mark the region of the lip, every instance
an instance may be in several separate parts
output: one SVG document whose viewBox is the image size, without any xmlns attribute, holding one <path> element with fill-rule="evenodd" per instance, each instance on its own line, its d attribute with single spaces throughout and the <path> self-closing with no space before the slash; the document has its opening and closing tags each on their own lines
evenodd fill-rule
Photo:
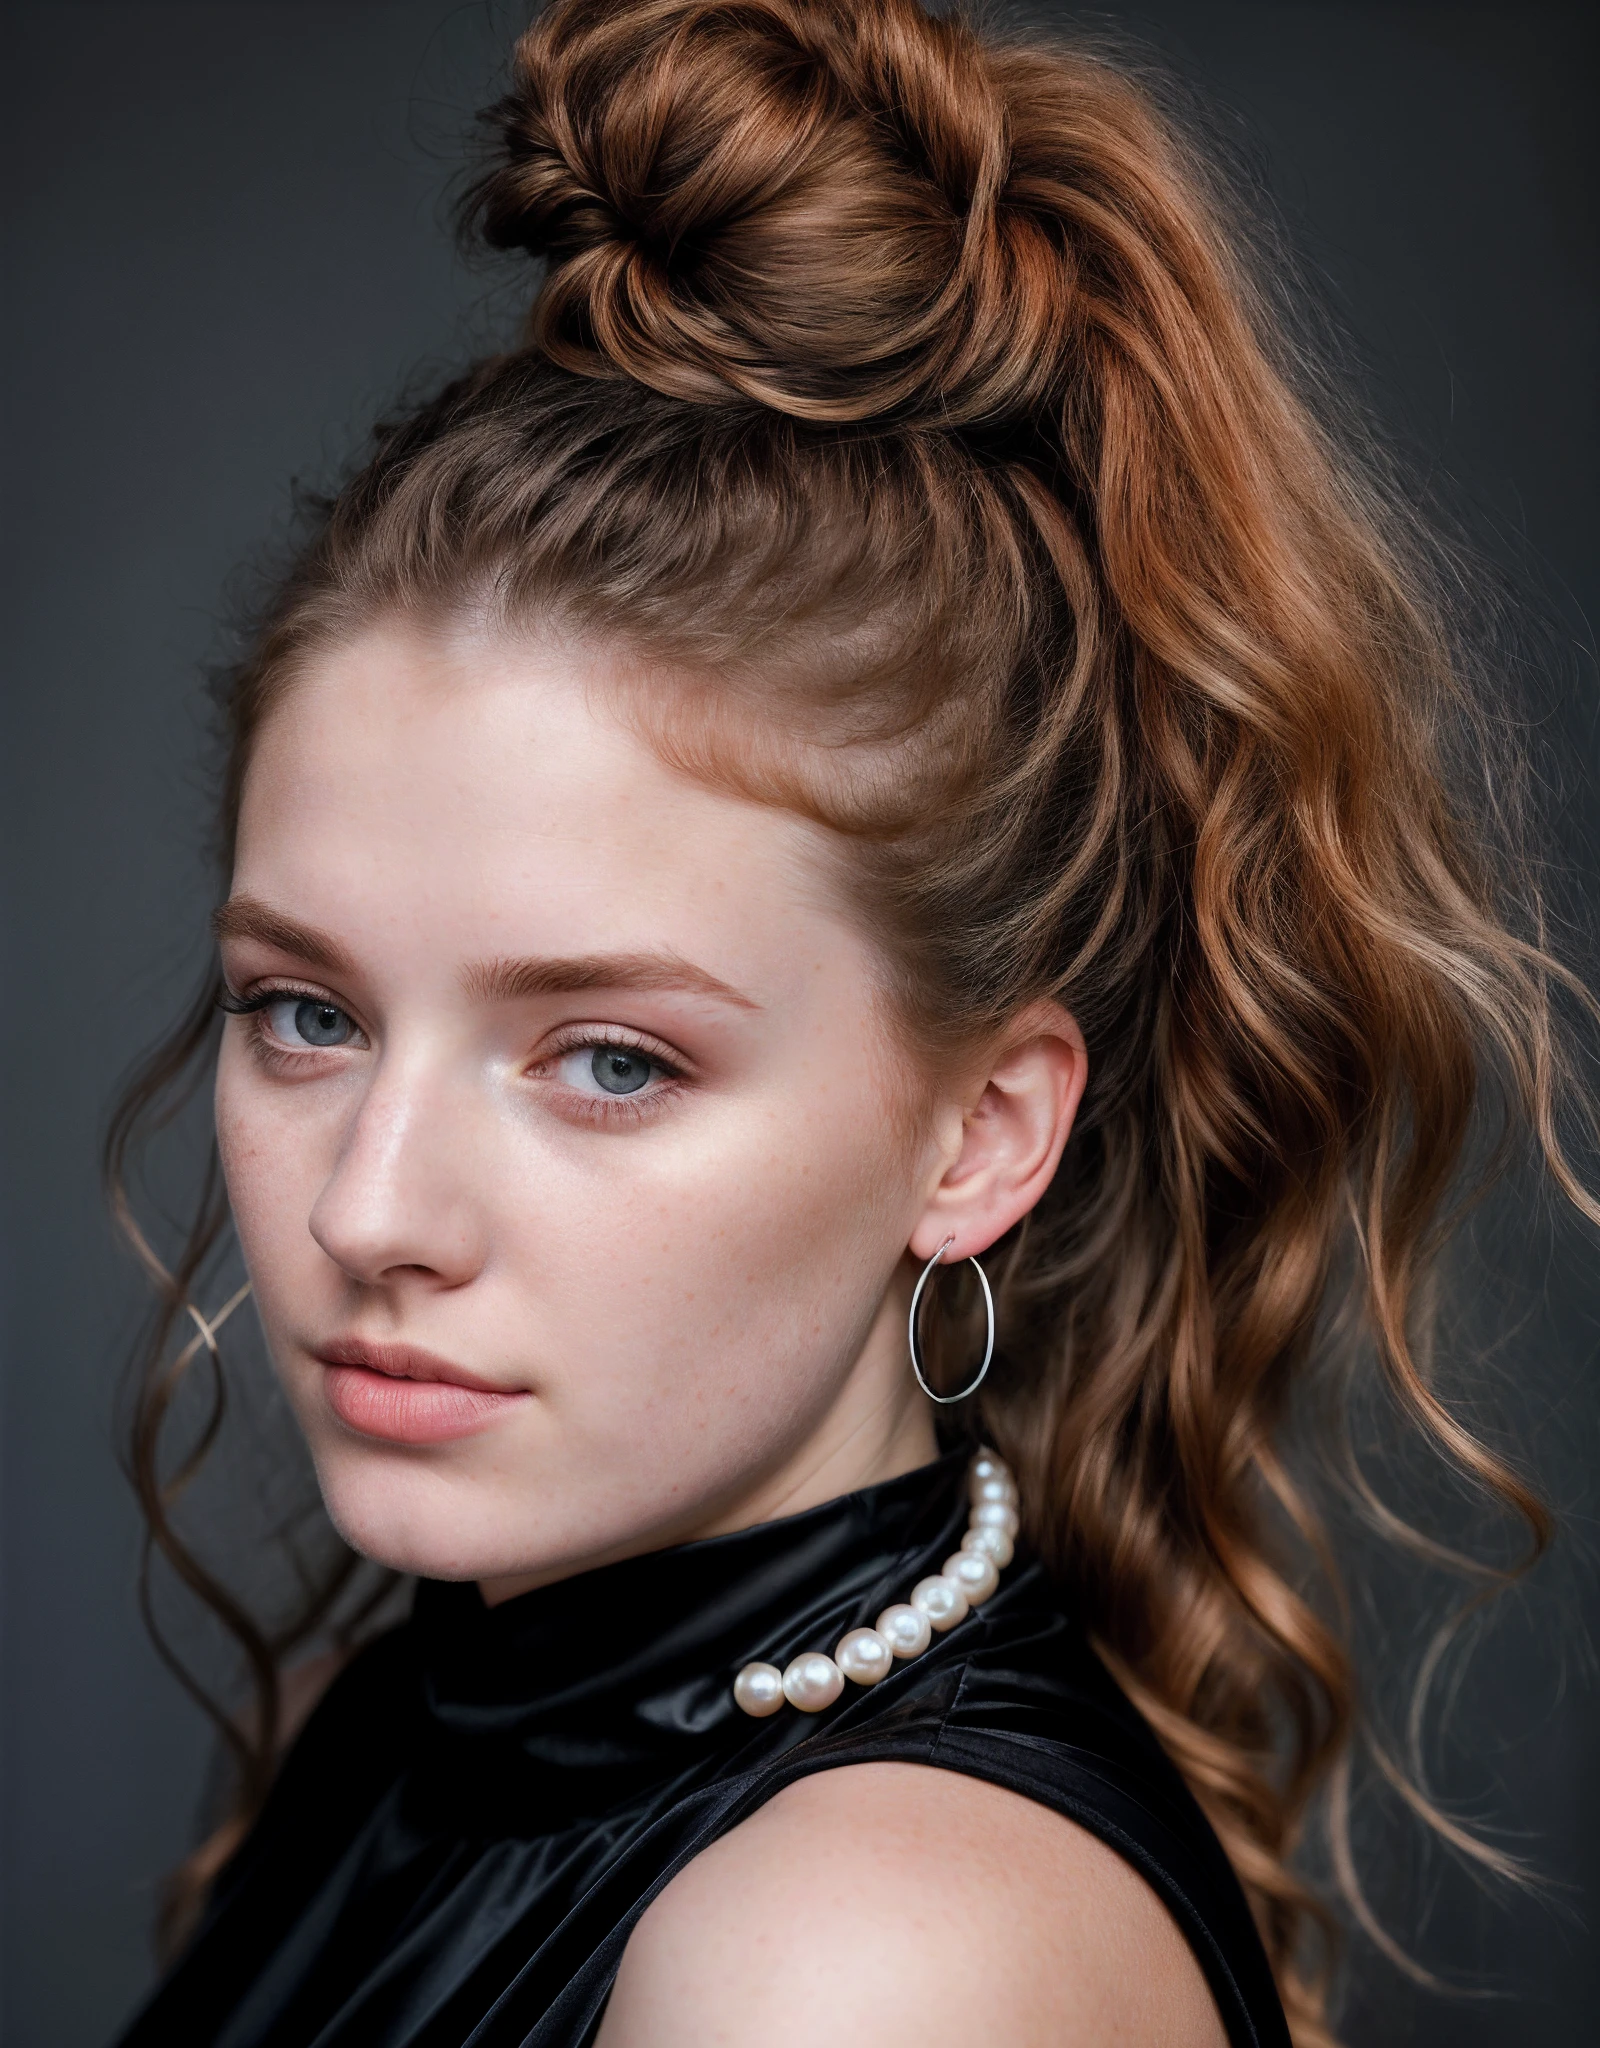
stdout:
<svg viewBox="0 0 1600 2048">
<path fill-rule="evenodd" d="M 441 1443 L 475 1434 L 489 1427 L 532 1397 L 525 1391 L 509 1391 L 445 1359 L 414 1346 L 346 1338 L 318 1346 L 313 1354 L 325 1368 L 325 1384 L 330 1407 L 341 1422 L 361 1435 L 399 1444 L 422 1445 Z"/>
</svg>

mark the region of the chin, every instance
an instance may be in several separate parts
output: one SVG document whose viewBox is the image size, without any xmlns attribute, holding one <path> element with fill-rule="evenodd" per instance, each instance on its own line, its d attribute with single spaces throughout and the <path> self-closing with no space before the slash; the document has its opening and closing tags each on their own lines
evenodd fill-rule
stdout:
<svg viewBox="0 0 1600 2048">
<path fill-rule="evenodd" d="M 406 1575 L 445 1580 L 474 1580 L 541 1570 L 546 1539 L 523 1519 L 512 1529 L 485 1499 L 483 1478 L 412 1454 L 342 1445 L 318 1450 L 314 1457 L 324 1504 L 337 1532 L 355 1551 L 372 1562 Z"/>
</svg>

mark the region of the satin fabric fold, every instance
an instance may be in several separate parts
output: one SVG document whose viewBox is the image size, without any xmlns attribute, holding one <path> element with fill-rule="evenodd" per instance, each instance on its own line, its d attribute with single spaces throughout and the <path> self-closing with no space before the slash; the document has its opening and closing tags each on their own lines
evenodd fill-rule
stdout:
<svg viewBox="0 0 1600 2048">
<path fill-rule="evenodd" d="M 1231 1867 L 1176 1771 L 1086 1644 L 1040 1566 L 1020 1553 L 988 1603 L 874 1688 L 849 1687 L 831 1710 L 751 1720 L 734 1705 L 731 1681 L 743 1663 L 827 1649 L 939 1568 L 965 1528 L 964 1450 L 921 1470 L 774 1523 L 604 1567 L 487 1609 L 475 1587 L 421 1582 L 409 1621 L 366 1648 L 329 1691 L 287 1758 L 261 1821 L 220 1878 L 198 1938 L 122 2039 L 134 2048 L 579 2048 L 593 2038 L 630 1929 L 658 1890 L 697 1853 L 799 1776 L 862 1761 L 906 1761 L 969 1773 L 1032 1797 L 1086 1826 L 1135 1865 L 1165 1901 L 1206 1973 L 1234 2048 L 1287 2048 L 1288 2034 L 1261 1946 Z"/>
</svg>

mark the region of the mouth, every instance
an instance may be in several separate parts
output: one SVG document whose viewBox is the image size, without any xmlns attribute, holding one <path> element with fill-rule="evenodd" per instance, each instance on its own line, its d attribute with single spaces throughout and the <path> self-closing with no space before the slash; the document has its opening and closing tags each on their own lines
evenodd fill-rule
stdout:
<svg viewBox="0 0 1600 2048">
<path fill-rule="evenodd" d="M 313 1351 L 325 1371 L 325 1387 L 330 1408 L 341 1423 L 359 1435 L 398 1444 L 421 1445 L 442 1443 L 481 1432 L 533 1397 L 527 1391 L 509 1391 L 451 1362 L 414 1346 L 351 1339 L 335 1339 Z"/>
</svg>

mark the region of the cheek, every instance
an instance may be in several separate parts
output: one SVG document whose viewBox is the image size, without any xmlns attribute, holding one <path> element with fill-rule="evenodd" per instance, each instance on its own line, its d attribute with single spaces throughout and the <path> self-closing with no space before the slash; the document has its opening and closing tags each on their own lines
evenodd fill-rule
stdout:
<svg viewBox="0 0 1600 2048">
<path fill-rule="evenodd" d="M 260 1086 L 247 1054 L 231 1031 L 225 1035 L 218 1062 L 215 1092 L 215 1127 L 230 1209 L 262 1319 L 269 1331 L 279 1320 L 287 1291 L 303 1279 L 303 1269 L 314 1262 L 316 1249 L 306 1224 L 322 1177 L 316 1132 L 297 1117 L 291 1130 L 282 1106 Z"/>
<path fill-rule="evenodd" d="M 552 1179 L 529 1174 L 523 1185 L 520 1262 L 561 1299 L 558 1316 L 586 1357 L 583 1389 L 590 1414 L 645 1412 L 673 1437 L 702 1426 L 712 1404 L 725 1421 L 745 1412 L 753 1428 L 772 1428 L 776 1410 L 800 1412 L 829 1391 L 854 1359 L 915 1221 L 915 1175 L 899 1122 L 884 1097 L 880 1072 L 853 1060 L 807 1063 L 783 1087 L 664 1121 L 656 1130 L 572 1148 Z"/>
</svg>

